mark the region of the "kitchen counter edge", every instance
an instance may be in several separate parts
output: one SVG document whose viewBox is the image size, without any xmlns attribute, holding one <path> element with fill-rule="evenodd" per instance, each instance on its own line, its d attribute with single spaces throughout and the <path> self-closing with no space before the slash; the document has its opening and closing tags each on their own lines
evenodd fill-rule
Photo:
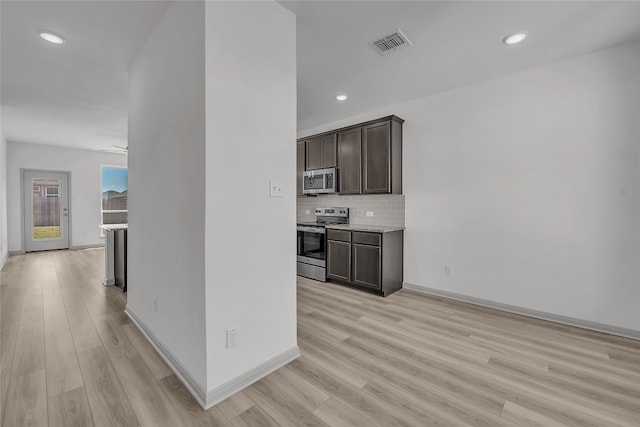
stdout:
<svg viewBox="0 0 640 427">
<path fill-rule="evenodd" d="M 99 227 L 107 231 L 112 231 L 124 229 L 128 229 L 128 224 L 100 224 Z"/>
<path fill-rule="evenodd" d="M 393 226 L 369 225 L 349 224 L 332 224 L 330 225 L 326 225 L 326 229 L 331 229 L 353 231 L 367 232 L 382 233 L 386 233 L 391 232 L 400 231 L 405 229 L 405 227 Z"/>
</svg>

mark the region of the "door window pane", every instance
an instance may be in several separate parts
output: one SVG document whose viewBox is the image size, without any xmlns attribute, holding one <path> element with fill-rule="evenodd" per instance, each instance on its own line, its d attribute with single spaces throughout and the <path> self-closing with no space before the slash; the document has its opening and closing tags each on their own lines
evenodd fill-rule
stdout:
<svg viewBox="0 0 640 427">
<path fill-rule="evenodd" d="M 33 224 L 32 235 L 34 240 L 49 239 L 61 238 L 60 221 L 60 214 L 59 193 L 61 184 L 59 179 L 52 180 L 48 179 L 39 179 L 37 178 L 32 180 L 33 190 Z"/>
</svg>

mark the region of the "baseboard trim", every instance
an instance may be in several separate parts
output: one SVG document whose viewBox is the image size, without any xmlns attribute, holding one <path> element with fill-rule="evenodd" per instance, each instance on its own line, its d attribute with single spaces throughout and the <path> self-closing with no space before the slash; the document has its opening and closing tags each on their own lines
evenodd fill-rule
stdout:
<svg viewBox="0 0 640 427">
<path fill-rule="evenodd" d="M 9 252 L 5 252 L 7 253 L 4 253 L 1 260 L 0 261 L 0 269 L 1 271 L 5 264 L 5 263 L 8 258 L 9 254 Z"/>
<path fill-rule="evenodd" d="M 216 404 L 222 401 L 268 375 L 278 369 L 286 365 L 300 356 L 300 352 L 297 345 L 290 349 L 264 362 L 226 383 L 207 393 L 206 404 L 203 409 L 208 410 Z"/>
<path fill-rule="evenodd" d="M 101 244 L 82 245 L 72 246 L 71 245 L 70 250 L 74 250 L 93 249 L 102 248 L 104 247 L 104 243 L 99 243 Z"/>
<path fill-rule="evenodd" d="M 139 329 L 152 345 L 174 373 L 191 393 L 201 407 L 205 408 L 207 395 L 205 388 L 194 379 L 188 371 L 169 349 L 166 348 L 161 342 L 146 326 L 139 318 L 128 304 L 125 308 L 125 312 L 133 322 Z"/>
<path fill-rule="evenodd" d="M 640 331 L 570 317 L 539 311 L 483 299 L 431 288 L 424 286 L 404 282 L 402 288 L 427 294 L 486 307 L 521 315 L 568 325 L 633 339 L 640 340 Z"/>
<path fill-rule="evenodd" d="M 70 245 L 69 250 L 75 250 L 92 249 L 104 248 L 104 243 L 100 244 L 84 245 L 71 246 Z M 26 250 L 20 250 L 18 251 L 9 251 L 8 254 L 9 256 L 26 254 Z"/>
<path fill-rule="evenodd" d="M 125 308 L 125 312 L 148 340 L 175 374 L 190 392 L 201 407 L 206 410 L 273 372 L 294 360 L 300 356 L 299 348 L 296 346 L 266 361 L 222 385 L 208 392 L 195 380 L 169 349 L 167 349 L 139 318 L 128 304 Z"/>
</svg>

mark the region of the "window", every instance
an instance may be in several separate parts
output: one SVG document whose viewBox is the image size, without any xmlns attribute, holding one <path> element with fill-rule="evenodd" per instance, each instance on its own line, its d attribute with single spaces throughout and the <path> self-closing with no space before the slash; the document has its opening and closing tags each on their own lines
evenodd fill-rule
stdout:
<svg viewBox="0 0 640 427">
<path fill-rule="evenodd" d="M 48 198 L 55 197 L 55 198 L 59 197 L 58 191 L 58 187 L 46 187 L 46 197 L 50 197 Z"/>
<path fill-rule="evenodd" d="M 33 192 L 34 196 L 39 195 L 41 190 L 40 191 L 40 186 L 38 185 L 34 185 L 33 188 Z"/>
<path fill-rule="evenodd" d="M 102 224 L 123 224 L 128 223 L 127 196 L 128 188 L 128 171 L 126 167 L 114 166 L 103 166 L 101 171 L 102 175 L 102 187 L 101 212 Z"/>
</svg>

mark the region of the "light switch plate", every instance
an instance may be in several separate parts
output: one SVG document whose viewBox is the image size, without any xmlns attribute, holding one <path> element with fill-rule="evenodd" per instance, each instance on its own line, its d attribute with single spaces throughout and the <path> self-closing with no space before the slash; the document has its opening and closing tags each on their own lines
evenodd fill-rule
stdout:
<svg viewBox="0 0 640 427">
<path fill-rule="evenodd" d="M 451 277 L 453 276 L 453 266 L 451 265 L 445 265 L 445 275 Z"/>
<path fill-rule="evenodd" d="M 237 340 L 238 328 L 234 327 L 226 330 L 226 348 L 228 349 L 237 346 Z"/>
<path fill-rule="evenodd" d="M 283 197 L 283 187 L 281 182 L 276 180 L 271 179 L 273 180 L 270 180 L 270 195 L 272 198 L 275 197 Z"/>
</svg>

